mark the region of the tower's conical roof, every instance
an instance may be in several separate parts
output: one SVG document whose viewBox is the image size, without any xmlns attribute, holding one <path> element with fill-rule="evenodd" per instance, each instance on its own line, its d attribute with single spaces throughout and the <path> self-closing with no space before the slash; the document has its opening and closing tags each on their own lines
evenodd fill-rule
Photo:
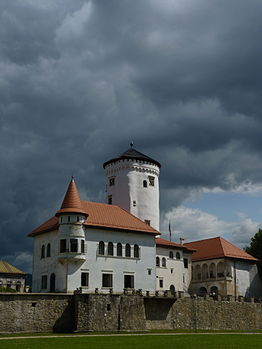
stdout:
<svg viewBox="0 0 262 349">
<path fill-rule="evenodd" d="M 65 213 L 79 213 L 86 214 L 82 207 L 82 205 L 80 197 L 74 178 L 72 178 L 70 182 L 66 193 L 64 198 L 60 209 L 57 213 L 56 215 L 59 215 Z"/>
<path fill-rule="evenodd" d="M 161 166 L 161 164 L 157 161 L 138 151 L 131 146 L 131 148 L 130 148 L 118 157 L 112 159 L 104 163 L 103 165 L 104 169 L 108 164 L 124 159 L 139 160 L 150 162 L 156 165 L 160 168 Z"/>
</svg>

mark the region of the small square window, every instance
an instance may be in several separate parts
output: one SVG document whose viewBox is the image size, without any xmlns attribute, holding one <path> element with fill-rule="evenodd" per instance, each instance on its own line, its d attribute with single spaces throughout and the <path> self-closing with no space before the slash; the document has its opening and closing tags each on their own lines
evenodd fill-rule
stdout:
<svg viewBox="0 0 262 349">
<path fill-rule="evenodd" d="M 152 274 L 152 270 L 150 269 L 146 270 L 148 271 L 148 275 L 151 275 Z"/>
<path fill-rule="evenodd" d="M 110 274 L 103 273 L 102 276 L 102 287 L 111 288 L 113 285 L 113 276 L 114 275 Z"/>
<path fill-rule="evenodd" d="M 145 223 L 149 225 L 150 225 L 151 221 L 149 220 L 145 220 Z"/>
</svg>

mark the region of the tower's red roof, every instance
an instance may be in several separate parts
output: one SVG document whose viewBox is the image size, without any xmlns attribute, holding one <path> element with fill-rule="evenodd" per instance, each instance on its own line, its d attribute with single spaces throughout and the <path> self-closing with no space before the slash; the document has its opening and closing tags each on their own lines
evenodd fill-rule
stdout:
<svg viewBox="0 0 262 349">
<path fill-rule="evenodd" d="M 67 213 L 79 213 L 86 214 L 86 213 L 83 209 L 79 193 L 75 182 L 73 178 L 72 178 L 70 182 L 66 193 L 64 198 L 60 209 L 56 214 L 58 217 L 60 214 Z"/>
<path fill-rule="evenodd" d="M 193 248 L 197 251 L 193 253 L 192 257 L 192 261 L 198 261 L 210 259 L 221 258 L 225 257 L 241 259 L 253 261 L 257 261 L 257 259 L 239 248 L 228 241 L 221 237 L 214 237 L 216 238 L 211 238 L 203 240 L 196 241 L 183 244 L 190 248 Z"/>
</svg>

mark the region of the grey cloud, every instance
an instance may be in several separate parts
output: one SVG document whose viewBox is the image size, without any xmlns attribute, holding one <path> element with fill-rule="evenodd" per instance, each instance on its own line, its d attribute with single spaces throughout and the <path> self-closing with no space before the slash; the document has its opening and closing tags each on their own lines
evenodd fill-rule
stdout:
<svg viewBox="0 0 262 349">
<path fill-rule="evenodd" d="M 137 149 L 162 162 L 161 183 L 161 207 L 163 212 L 201 191 L 203 187 L 220 187 L 227 189 L 246 180 L 256 183 L 261 182 L 261 93 L 261 19 L 262 5 L 260 1 L 193 1 L 181 2 L 148 0 L 144 1 L 76 1 L 68 0 L 50 1 L 4 1 L 0 5 L 0 115 L 1 217 L 0 235 L 3 242 L 0 247 L 0 256 L 19 261 L 25 260 L 28 266 L 31 242 L 25 235 L 58 209 L 71 174 L 75 174 L 82 198 L 103 201 L 104 187 L 103 162 L 127 149 L 132 139 Z M 229 176 L 234 177 L 234 183 L 228 180 Z"/>
</svg>

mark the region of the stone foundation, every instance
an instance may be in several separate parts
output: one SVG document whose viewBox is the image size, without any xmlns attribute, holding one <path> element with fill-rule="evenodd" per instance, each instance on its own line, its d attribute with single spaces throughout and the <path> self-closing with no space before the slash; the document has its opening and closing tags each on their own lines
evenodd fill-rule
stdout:
<svg viewBox="0 0 262 349">
<path fill-rule="evenodd" d="M 251 298 L 249 302 L 237 301 L 231 301 L 196 298 L 181 298 L 153 296 L 145 297 L 138 294 L 127 294 L 123 295 L 109 294 L 77 294 L 73 295 L 63 294 L 0 294 L 0 333 L 21 332 L 60 332 L 83 331 L 112 331 L 161 329 L 222 330 L 255 330 L 262 329 L 262 303 L 254 303 Z"/>
</svg>

